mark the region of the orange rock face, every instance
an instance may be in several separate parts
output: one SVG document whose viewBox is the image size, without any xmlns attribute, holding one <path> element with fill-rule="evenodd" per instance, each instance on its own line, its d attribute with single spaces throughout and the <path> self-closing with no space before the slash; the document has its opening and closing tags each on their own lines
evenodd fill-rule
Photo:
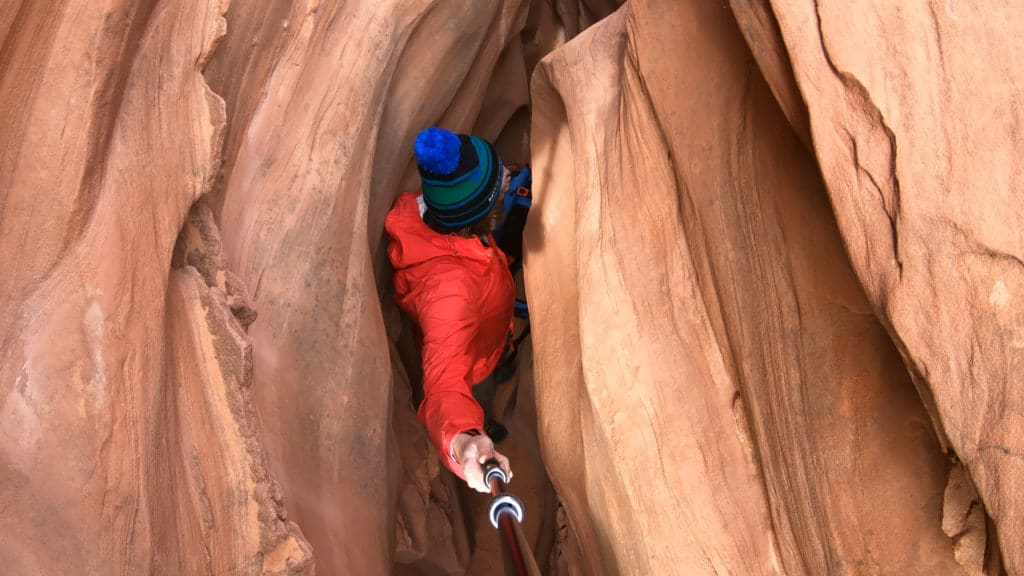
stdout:
<svg viewBox="0 0 1024 576">
<path fill-rule="evenodd" d="M 791 82 L 794 76 L 812 87 L 834 77 L 822 57 L 820 70 L 800 68 L 808 36 L 818 40 L 814 22 L 806 16 L 781 30 L 789 52 L 772 43 L 779 33 L 769 8 L 744 4 L 735 9 L 758 55 L 752 55 L 731 11 L 709 3 L 633 2 L 542 61 L 533 84 L 533 146 L 537 199 L 528 237 L 527 286 L 534 313 L 539 424 L 545 460 L 593 571 L 639 573 L 730 573 L 999 573 L 999 553 L 986 538 L 985 520 L 967 516 L 979 504 L 960 468 L 949 463 L 918 393 L 886 328 L 895 309 L 935 323 L 941 298 L 933 292 L 935 276 L 922 277 L 914 291 L 933 294 L 930 307 L 909 302 L 897 307 L 868 282 L 859 259 L 848 260 L 845 250 L 874 263 L 891 234 L 881 226 L 851 237 L 845 223 L 889 206 L 871 182 L 891 182 L 888 143 L 882 124 L 848 126 L 863 98 L 837 114 L 834 102 L 853 102 L 855 81 L 841 76 L 830 94 L 807 91 L 809 113 Z M 995 430 L 1007 451 L 993 449 L 977 472 L 965 461 L 985 500 L 984 479 L 1006 469 L 1003 487 L 1015 486 L 1013 447 L 1007 436 L 1019 398 L 1000 384 L 1018 360 L 953 354 L 954 348 L 941 348 L 974 370 L 991 371 L 987 406 L 939 409 L 940 419 L 972 422 L 1010 410 Z M 843 10 L 837 5 L 827 11 L 851 58 L 880 70 L 892 52 L 871 53 L 840 25 Z M 1020 201 L 1007 198 L 994 230 L 984 232 L 1007 254 L 1020 254 L 1007 223 L 1019 220 Z M 1004 553 L 1011 557 L 1020 532 L 999 521 L 1015 504 L 997 491 L 993 515 Z M 997 283 L 956 274 L 963 281 L 951 294 L 980 294 Z M 912 336 L 953 346 L 936 332 L 957 333 L 922 320 Z M 932 187 L 918 185 L 920 200 L 936 218 L 945 205 Z M 920 247 L 945 253 L 956 243 L 917 231 Z M 807 115 L 814 130 L 814 153 L 828 168 L 822 171 L 804 145 Z M 959 326 L 991 306 L 956 307 Z M 1009 347 L 1015 320 L 1007 307 L 1000 341 Z M 914 374 L 920 389 L 944 391 L 946 384 Z M 839 191 L 830 186 L 832 170 L 848 179 Z M 863 168 L 870 161 L 885 169 L 881 177 Z M 967 330 L 959 340 L 991 339 Z M 916 118 L 912 102 L 904 101 L 905 118 Z M 786 6 L 780 14 L 814 12 Z M 994 268 L 980 267 L 974 274 L 992 276 Z M 1009 175 L 1012 162 L 991 170 Z M 962 207 L 973 204 L 959 187 Z"/>
<path fill-rule="evenodd" d="M 237 108 L 227 129 L 223 183 L 214 194 L 229 265 L 249 288 L 259 317 L 247 331 L 253 345 L 255 400 L 272 471 L 280 483 L 289 514 L 312 544 L 318 571 L 327 574 L 383 574 L 395 563 L 434 573 L 461 573 L 472 562 L 472 526 L 466 526 L 455 482 L 441 471 L 414 413 L 404 369 L 394 366 L 383 318 L 393 312 L 390 299 L 378 300 L 378 281 L 385 291 L 391 279 L 382 262 L 382 225 L 396 192 L 415 183 L 410 142 L 424 125 L 437 124 L 496 138 L 515 111 L 527 104 L 526 74 L 517 35 L 527 21 L 527 2 L 481 3 L 470 8 L 454 2 L 374 2 L 273 6 L 266 11 L 239 9 L 227 13 L 228 27 L 247 31 L 246 35 L 228 36 L 211 66 L 211 85 L 230 95 Z"/>
<path fill-rule="evenodd" d="M 216 224 L 197 215 L 194 250 L 197 268 L 172 269 L 172 252 L 191 207 L 211 186 L 218 170 L 224 122 L 224 104 L 207 86 L 200 71 L 225 28 L 221 10 L 216 2 L 183 2 L 156 8 L 123 3 L 70 2 L 5 4 L 2 73 L 3 174 L 0 249 L 6 270 L 0 291 L 0 322 L 5 327 L 0 362 L 0 428 L 4 437 L 0 477 L 0 557 L 6 574 L 248 573 L 312 574 L 312 552 L 296 527 L 287 524 L 276 484 L 269 478 L 258 425 L 250 407 L 251 348 L 229 300 L 246 319 L 244 296 L 218 265 Z"/>
<path fill-rule="evenodd" d="M 1022 145 L 1016 129 L 1024 117 L 1017 104 L 1024 88 L 1024 78 L 1013 64 L 1024 49 L 1017 36 L 1022 17 L 1014 4 L 1000 2 L 978 7 L 936 1 L 910 6 L 880 5 L 853 12 L 842 3 L 791 2 L 775 9 L 778 26 L 809 114 L 816 154 L 850 259 L 870 301 L 903 356 L 940 438 L 965 466 L 994 525 L 1006 568 L 1012 573 L 1024 573 L 1024 512 L 1018 487 L 1024 482 L 1024 391 L 1018 383 L 1023 360 L 1024 309 L 1018 303 L 1024 283 L 1024 204 L 1021 193 L 1024 171 L 1016 160 Z M 963 528 L 975 537 L 958 539 L 958 557 L 980 558 L 966 548 L 984 548 L 984 530 Z"/>
<path fill-rule="evenodd" d="M 418 185 L 410 145 L 417 131 L 431 123 L 493 139 L 507 162 L 533 162 L 535 201 L 527 233 L 525 282 L 534 334 L 520 351 L 520 375 L 498 390 L 518 492 L 527 505 L 526 533 L 546 574 L 995 574 L 1024 572 L 1020 486 L 1024 481 L 1021 369 L 1022 203 L 1019 167 L 1020 17 L 1009 3 L 976 10 L 958 3 L 710 2 L 584 0 L 269 2 L 184 1 L 14 2 L 0 4 L 0 389 L 0 570 L 5 574 L 500 574 L 499 540 L 485 519 L 485 502 L 441 467 L 414 413 L 420 375 L 409 327 L 392 303 L 381 225 L 395 195 Z"/>
</svg>

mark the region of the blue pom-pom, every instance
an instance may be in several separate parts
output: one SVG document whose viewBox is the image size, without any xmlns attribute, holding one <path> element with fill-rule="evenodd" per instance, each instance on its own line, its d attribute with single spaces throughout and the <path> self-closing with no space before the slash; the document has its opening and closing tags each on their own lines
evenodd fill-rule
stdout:
<svg viewBox="0 0 1024 576">
<path fill-rule="evenodd" d="M 434 127 L 430 127 L 420 132 L 416 139 L 414 147 L 417 160 L 420 166 L 425 170 L 434 174 L 447 175 L 455 171 L 459 164 L 461 143 L 457 135 L 449 131 Z"/>
</svg>

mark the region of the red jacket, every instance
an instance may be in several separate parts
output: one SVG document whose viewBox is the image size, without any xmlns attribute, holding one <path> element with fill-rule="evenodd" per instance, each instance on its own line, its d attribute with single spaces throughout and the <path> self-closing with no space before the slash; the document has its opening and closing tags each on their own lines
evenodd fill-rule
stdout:
<svg viewBox="0 0 1024 576">
<path fill-rule="evenodd" d="M 387 252 L 395 269 L 394 281 L 397 303 L 421 329 L 424 397 L 418 414 L 435 446 L 450 469 L 461 476 L 461 470 L 449 456 L 451 440 L 461 431 L 483 427 L 483 411 L 472 395 L 471 388 L 489 376 L 496 367 L 511 330 L 515 296 L 514 284 L 505 255 L 496 247 L 493 237 L 489 237 L 490 248 L 479 239 L 439 234 L 427 226 L 422 219 L 422 195 L 407 193 L 400 196 L 386 218 L 385 228 L 391 239 Z"/>
</svg>

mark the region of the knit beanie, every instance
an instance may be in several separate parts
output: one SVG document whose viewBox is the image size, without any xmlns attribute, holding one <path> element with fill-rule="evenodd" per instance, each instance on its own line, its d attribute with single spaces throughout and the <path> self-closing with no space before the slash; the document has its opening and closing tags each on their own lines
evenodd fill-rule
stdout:
<svg viewBox="0 0 1024 576">
<path fill-rule="evenodd" d="M 496 152 L 491 144 L 479 137 L 454 133 L 434 126 L 420 132 L 416 139 L 414 148 L 425 202 L 437 223 L 450 228 L 461 228 L 487 215 L 497 201 L 502 183 L 504 168 Z"/>
</svg>

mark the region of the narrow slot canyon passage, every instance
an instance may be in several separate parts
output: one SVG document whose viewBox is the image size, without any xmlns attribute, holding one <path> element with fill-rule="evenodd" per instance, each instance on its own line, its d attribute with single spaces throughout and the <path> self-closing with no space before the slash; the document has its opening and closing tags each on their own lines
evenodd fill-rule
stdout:
<svg viewBox="0 0 1024 576">
<path fill-rule="evenodd" d="M 292 30 L 273 27 L 286 15 L 269 13 L 260 21 L 245 13 L 227 13 L 228 28 L 241 29 L 237 37 L 225 36 L 205 73 L 213 89 L 227 100 L 228 128 L 225 137 L 222 179 L 207 199 L 222 229 L 250 230 L 248 239 L 225 240 L 226 254 L 248 254 L 230 265 L 245 276 L 260 318 L 249 332 L 253 339 L 255 399 L 264 427 L 270 467 L 281 484 L 284 507 L 311 547 L 318 571 L 374 573 L 389 557 L 394 574 L 495 574 L 503 572 L 499 535 L 485 519 L 489 497 L 473 492 L 444 468 L 415 413 L 422 396 L 422 371 L 411 324 L 395 304 L 383 219 L 399 192 L 418 190 L 420 183 L 411 152 L 416 132 L 432 124 L 491 140 L 505 165 L 530 164 L 530 76 L 541 58 L 588 26 L 614 11 L 618 4 L 586 7 L 539 2 L 507 2 L 460 11 L 453 3 L 427 3 L 409 15 L 383 8 L 364 24 L 403 27 L 400 40 L 377 60 L 364 63 L 363 75 L 380 66 L 382 98 L 369 107 L 376 120 L 366 126 L 373 152 L 350 149 L 351 134 L 337 140 L 349 171 L 338 172 L 339 182 L 318 172 L 312 181 L 332 182 L 366 196 L 364 207 L 349 201 L 342 191 L 318 190 L 334 209 L 302 208 L 296 217 L 287 195 L 269 194 L 264 205 L 247 194 L 253 179 L 263 177 L 245 162 L 267 156 L 279 157 L 290 145 L 277 140 L 271 148 L 243 141 L 260 121 L 261 110 L 279 108 L 303 114 L 316 96 L 308 91 L 275 104 L 267 99 L 254 105 L 245 94 L 264 91 L 273 100 L 274 71 L 267 70 L 243 39 L 258 38 L 257 49 L 271 54 L 281 50 Z M 516 478 L 511 488 L 527 507 L 525 533 L 543 573 L 568 573 L 581 567 L 574 536 L 541 459 L 535 410 L 531 339 L 526 336 L 517 351 L 517 372 L 498 387 L 493 408 L 511 436 L 496 448 L 510 458 Z M 271 326 L 294 321 L 294 310 L 270 320 L 260 309 L 263 302 L 304 301 L 303 292 L 337 294 L 351 306 L 364 307 L 370 284 L 378 294 L 380 324 L 368 310 L 353 324 L 351 307 L 303 311 L 300 325 L 318 325 L 332 315 L 348 318 L 332 367 L 306 364 L 302 356 L 324 344 L 295 333 L 294 356 L 282 362 L 282 334 Z M 318 251 L 317 236 L 352 235 L 352 245 L 334 248 L 358 254 L 359 230 L 368 237 L 367 268 L 353 276 L 328 278 L 323 271 L 339 265 L 309 266 L 299 286 L 290 272 L 270 273 L 280 261 L 254 246 L 269 239 L 274 249 L 307 260 L 303 245 Z M 350 457 L 295 444 L 311 432 L 301 421 L 328 425 L 334 434 L 360 434 L 371 428 L 388 451 L 377 456 L 376 473 L 362 471 L 357 490 L 350 490 Z M 335 374 L 340 370 L 365 384 L 341 404 L 328 385 L 301 383 L 295 374 L 281 371 L 294 361 L 306 374 Z M 338 131 L 361 133 L 349 124 L 349 109 L 336 103 L 306 116 L 326 136 L 325 118 L 338 121 Z M 335 89 L 311 74 L 292 81 L 321 90 L 325 98 L 337 98 Z M 308 405 L 294 401 L 293 389 L 303 389 L 319 398 Z M 344 423 L 332 422 L 331 408 L 360 415 Z M 340 440 L 314 428 L 311 435 L 327 447 Z M 522 271 L 516 275 L 517 296 L 526 300 Z M 326 156 L 321 170 L 335 170 L 320 143 L 314 153 Z M 517 318 L 513 334 L 522 336 L 529 323 Z M 376 531 L 365 531 L 352 513 L 378 527 Z M 293 182 L 311 177 L 307 168 L 288 177 Z M 354 208 L 365 211 L 365 224 L 354 214 L 336 214 Z M 287 242 L 272 221 L 292 228 Z M 259 380 L 276 382 L 261 398 Z M 334 493 L 337 518 L 324 502 Z M 353 336 L 360 340 L 354 349 L 345 349 Z M 286 138 L 291 128 L 272 129 Z M 351 260 L 342 268 L 358 269 Z M 333 210 L 332 221 L 320 220 Z M 296 182 L 296 194 L 307 194 Z M 360 281 L 365 286 L 349 296 Z M 376 559 L 364 551 L 380 551 Z M 368 506 L 378 502 L 377 514 Z"/>
<path fill-rule="evenodd" d="M 516 372 L 498 386 L 493 409 L 510 434 L 498 447 L 516 472 L 509 490 L 524 501 L 526 541 L 544 575 L 1024 574 L 1024 394 L 1017 377 L 1024 365 L 1024 194 L 1024 144 L 1014 128 L 1024 122 L 1020 9 L 1003 0 L 979 8 L 942 0 L 870 5 L 835 1 L 499 0 L 492 1 L 73 0 L 57 3 L 20 0 L 0 9 L 0 322 L 0 572 L 7 574 L 189 574 L 484 576 L 505 573 L 499 536 L 486 519 L 488 500 L 446 469 L 417 416 L 424 378 L 413 325 L 397 306 L 384 221 L 399 195 L 421 189 L 412 143 L 428 125 L 486 138 L 508 165 L 530 165 L 533 195 L 515 293 L 529 304 L 529 320 L 515 319 Z"/>
<path fill-rule="evenodd" d="M 433 460 L 435 452 L 414 412 L 423 398 L 421 357 L 416 346 L 412 322 L 395 306 L 390 264 L 382 261 L 386 238 L 378 251 L 376 273 L 395 372 L 395 401 L 393 422 L 403 474 L 396 513 L 398 523 L 394 574 L 403 576 L 462 573 L 480 575 L 505 574 L 499 533 L 488 523 L 489 496 L 475 492 Z M 515 372 L 497 386 L 493 407 L 496 419 L 507 427 L 510 436 L 495 448 L 509 458 L 516 478 L 509 488 L 524 503 L 527 519 L 523 531 L 543 574 L 568 574 L 580 570 L 578 545 L 543 464 L 537 432 L 533 371 L 533 353 L 529 319 L 514 318 Z M 516 169 L 530 165 L 530 126 L 529 79 L 540 59 L 579 30 L 612 12 L 618 6 L 584 7 L 583 15 L 542 2 L 530 2 L 528 10 L 517 15 L 518 34 L 512 34 L 495 63 L 471 128 L 451 124 L 443 127 L 463 130 L 491 141 L 505 165 Z M 419 177 L 412 159 L 402 179 L 401 190 L 418 190 Z M 517 298 L 528 303 L 522 270 L 514 274 Z"/>
</svg>

